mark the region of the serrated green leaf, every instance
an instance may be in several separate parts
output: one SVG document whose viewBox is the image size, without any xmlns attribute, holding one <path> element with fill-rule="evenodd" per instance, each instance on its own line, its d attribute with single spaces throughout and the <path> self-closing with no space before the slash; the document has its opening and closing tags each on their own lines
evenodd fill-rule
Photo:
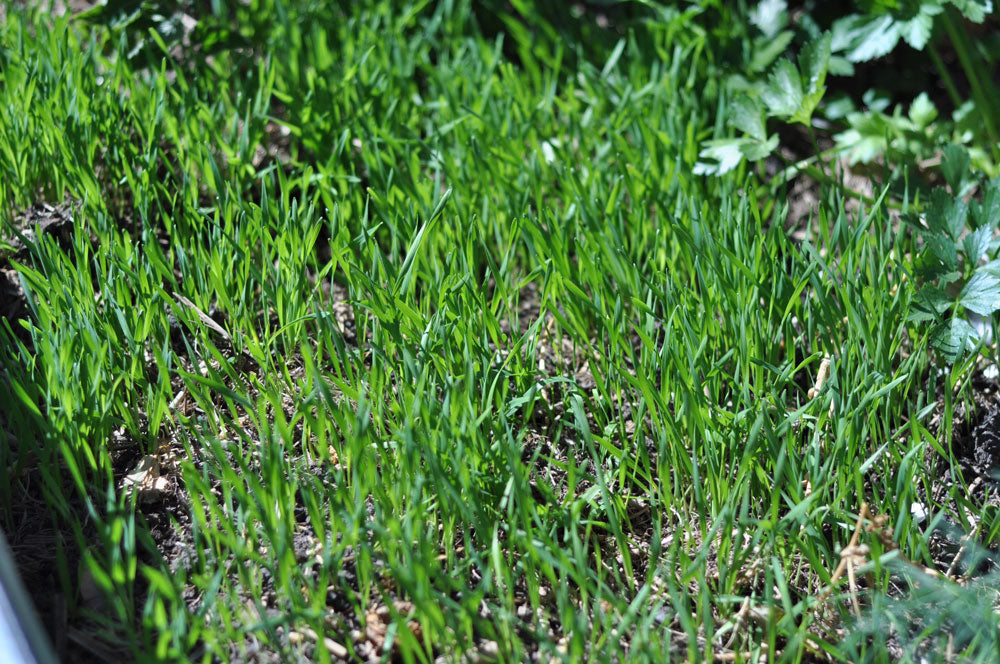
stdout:
<svg viewBox="0 0 1000 664">
<path fill-rule="evenodd" d="M 968 204 L 964 201 L 960 199 L 953 199 L 947 209 L 946 221 L 949 232 L 951 238 L 958 238 L 961 234 L 965 227 L 968 215 Z"/>
<path fill-rule="evenodd" d="M 931 205 L 927 208 L 925 216 L 929 229 L 935 233 L 944 233 L 953 239 L 959 237 L 965 226 L 968 214 L 968 205 L 960 199 L 956 199 L 940 186 L 931 191 Z"/>
<path fill-rule="evenodd" d="M 949 270 L 954 270 L 958 267 L 957 248 L 952 239 L 941 233 L 928 233 L 924 235 L 925 242 L 932 253 L 940 262 L 940 263 Z"/>
<path fill-rule="evenodd" d="M 937 117 L 938 111 L 925 92 L 922 92 L 910 105 L 908 116 L 918 129 L 923 129 L 930 125 Z"/>
<path fill-rule="evenodd" d="M 967 350 L 975 348 L 976 333 L 970 324 L 962 318 L 954 317 L 949 320 L 934 327 L 930 334 L 930 342 L 933 348 L 939 351 L 948 363 L 953 363 Z"/>
<path fill-rule="evenodd" d="M 750 13 L 749 20 L 754 25 L 768 38 L 774 37 L 778 32 L 784 28 L 788 21 L 787 4 L 786 0 L 761 0 Z"/>
<path fill-rule="evenodd" d="M 830 56 L 831 37 L 828 33 L 803 48 L 798 57 L 798 69 L 790 60 L 782 60 L 775 67 L 760 95 L 770 115 L 790 121 L 808 125 L 815 110 L 825 91 L 824 83 Z"/>
<path fill-rule="evenodd" d="M 913 272 L 919 281 L 924 282 L 941 279 L 946 275 L 950 274 L 948 267 L 939 260 L 929 248 L 925 248 L 913 261 Z M 943 281 L 938 281 L 939 286 L 944 286 Z M 961 275 L 955 271 L 956 279 Z"/>
<path fill-rule="evenodd" d="M 760 141 L 754 140 L 745 142 L 741 147 L 741 151 L 746 158 L 751 161 L 758 161 L 767 157 L 776 149 L 779 143 L 779 139 L 777 135 L 773 135 L 764 141 Z"/>
<path fill-rule="evenodd" d="M 734 139 L 722 139 L 703 142 L 703 148 L 699 153 L 699 157 L 711 161 L 695 163 L 693 171 L 696 175 L 720 175 L 735 169 L 743 159 L 741 148 L 746 139 L 732 138 Z"/>
<path fill-rule="evenodd" d="M 880 113 L 868 111 L 862 112 L 849 113 L 847 119 L 850 129 L 834 136 L 837 145 L 848 153 L 848 160 L 851 165 L 859 162 L 868 163 L 878 156 L 884 153 L 888 146 L 887 135 L 891 129 L 885 116 Z"/>
<path fill-rule="evenodd" d="M 933 26 L 933 16 L 941 12 L 941 7 L 932 3 L 923 3 L 917 14 L 910 19 L 899 22 L 899 32 L 904 41 L 917 50 L 923 50 L 931 34 Z"/>
<path fill-rule="evenodd" d="M 965 252 L 966 260 L 975 265 L 987 253 L 993 234 L 993 229 L 989 227 L 984 226 L 968 233 L 963 239 L 963 248 Z"/>
<path fill-rule="evenodd" d="M 765 141 L 767 137 L 763 115 L 763 109 L 758 101 L 746 95 L 742 95 L 730 104 L 729 119 L 732 125 L 749 136 L 760 141 Z"/>
<path fill-rule="evenodd" d="M 798 111 L 802 103 L 804 94 L 798 72 L 794 64 L 786 59 L 779 62 L 770 76 L 766 85 L 761 93 L 761 97 L 770 114 L 783 118 L 789 118 Z"/>
<path fill-rule="evenodd" d="M 935 321 L 940 320 L 941 315 L 954 303 L 954 299 L 939 287 L 928 284 L 920 288 L 914 295 L 908 320 L 915 322 Z"/>
<path fill-rule="evenodd" d="M 885 14 L 877 16 L 851 15 L 835 22 L 832 29 L 833 38 L 832 47 L 834 52 L 844 52 L 845 57 L 852 62 L 862 62 L 874 59 L 887 54 L 896 46 L 900 37 L 899 26 L 890 15 Z"/>
<path fill-rule="evenodd" d="M 811 122 L 811 117 L 825 93 L 825 86 L 808 94 L 803 100 L 800 108 L 790 119 L 790 121 L 800 123 L 808 126 Z"/>
<path fill-rule="evenodd" d="M 976 23 L 981 23 L 989 13 L 993 11 L 991 0 L 951 0 L 951 4 L 958 8 L 965 18 Z"/>
<path fill-rule="evenodd" d="M 975 227 L 986 227 L 994 230 L 1000 220 L 1000 178 L 993 178 L 985 186 L 981 202 L 973 202 L 971 207 L 972 213 L 972 222 Z"/>
<path fill-rule="evenodd" d="M 969 310 L 982 316 L 986 316 L 1000 309 L 1000 276 L 992 270 L 980 268 L 976 271 L 963 288 L 959 297 L 960 304 Z"/>
<path fill-rule="evenodd" d="M 1000 259 L 995 259 L 979 267 L 978 270 L 991 273 L 999 277 L 1000 277 Z"/>
<path fill-rule="evenodd" d="M 968 151 L 962 146 L 954 144 L 950 144 L 944 148 L 941 167 L 942 172 L 952 192 L 956 194 L 959 192 L 961 184 L 968 172 L 970 161 L 970 157 Z"/>
<path fill-rule="evenodd" d="M 829 33 L 824 33 L 820 38 L 811 42 L 804 47 L 798 57 L 799 68 L 802 81 L 807 94 L 811 94 L 824 89 L 824 85 L 830 57 L 832 38 Z"/>
</svg>

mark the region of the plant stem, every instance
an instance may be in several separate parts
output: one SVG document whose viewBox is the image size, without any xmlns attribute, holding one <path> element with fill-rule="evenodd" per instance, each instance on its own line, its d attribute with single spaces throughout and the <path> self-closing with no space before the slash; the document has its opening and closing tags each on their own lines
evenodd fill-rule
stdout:
<svg viewBox="0 0 1000 664">
<path fill-rule="evenodd" d="M 815 132 L 810 122 L 808 126 L 809 134 L 814 151 L 817 156 L 817 159 L 820 165 L 820 170 L 823 172 L 824 176 L 832 180 L 832 177 L 827 174 L 825 166 L 825 163 L 822 158 L 822 154 L 818 146 L 818 143 L 816 139 Z"/>
<path fill-rule="evenodd" d="M 942 82 L 951 101 L 956 108 L 960 107 L 963 102 L 961 97 L 948 70 L 945 66 L 935 46 L 930 43 L 928 51 Z"/>
<path fill-rule="evenodd" d="M 949 9 L 942 13 L 942 19 L 947 32 L 971 87 L 977 108 L 983 120 L 990 142 L 991 151 L 995 159 L 1000 158 L 997 145 L 999 136 L 994 121 L 992 110 L 998 96 L 991 85 L 989 91 L 976 72 L 984 67 L 977 68 L 970 53 L 967 34 L 958 25 Z"/>
</svg>

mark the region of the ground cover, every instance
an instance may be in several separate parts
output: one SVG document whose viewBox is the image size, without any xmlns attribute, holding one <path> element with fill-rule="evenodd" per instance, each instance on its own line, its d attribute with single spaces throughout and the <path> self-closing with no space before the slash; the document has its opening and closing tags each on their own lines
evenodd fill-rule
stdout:
<svg viewBox="0 0 1000 664">
<path fill-rule="evenodd" d="M 556 11 L 526 3 L 174 3 L 6 7 L 0 34 L 0 365 L 5 399 L 0 414 L 0 522 L 56 648 L 66 661 L 892 661 L 993 659 L 997 653 L 996 480 L 1000 451 L 996 397 L 997 222 L 1000 216 L 988 70 L 997 50 L 974 3 L 838 17 L 772 0 L 743 10 L 707 3 L 676 8 L 648 3 L 583 3 Z M 868 88 L 867 60 L 919 47 L 926 90 Z"/>
</svg>

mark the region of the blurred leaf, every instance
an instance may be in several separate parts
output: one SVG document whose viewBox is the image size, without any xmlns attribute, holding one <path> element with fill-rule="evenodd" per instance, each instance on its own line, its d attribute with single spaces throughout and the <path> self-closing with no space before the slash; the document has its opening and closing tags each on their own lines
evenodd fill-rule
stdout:
<svg viewBox="0 0 1000 664">
<path fill-rule="evenodd" d="M 847 59 L 852 62 L 865 62 L 888 54 L 898 43 L 900 36 L 899 26 L 890 15 L 871 16 L 865 15 L 851 15 L 835 22 L 832 29 L 832 50 L 839 53 L 844 52 Z"/>
<path fill-rule="evenodd" d="M 1000 309 L 1000 276 L 991 270 L 980 268 L 973 275 L 962 290 L 958 300 L 967 309 L 982 316 L 987 316 Z"/>
<path fill-rule="evenodd" d="M 741 151 L 746 158 L 751 161 L 758 161 L 765 158 L 773 152 L 777 147 L 779 143 L 779 139 L 777 135 L 773 135 L 764 141 L 753 140 L 744 142 L 740 147 Z"/>
<path fill-rule="evenodd" d="M 970 163 L 970 159 L 968 151 L 961 145 L 951 144 L 945 147 L 941 165 L 942 173 L 951 189 L 952 193 L 958 193 L 962 182 L 968 171 Z"/>
<path fill-rule="evenodd" d="M 762 91 L 761 96 L 769 111 L 773 115 L 786 118 L 796 113 L 802 104 L 804 96 L 799 75 L 793 63 L 786 59 L 779 62 L 771 74 L 766 86 Z"/>
<path fill-rule="evenodd" d="M 753 72 L 759 72 L 764 70 L 773 63 L 775 59 L 784 53 L 787 49 L 794 35 L 791 30 L 781 32 L 773 37 L 763 37 L 755 41 L 749 68 Z"/>
<path fill-rule="evenodd" d="M 741 150 L 741 143 L 747 139 L 720 139 L 703 143 L 704 147 L 699 153 L 699 158 L 712 160 L 708 162 L 698 162 L 693 169 L 695 174 L 721 175 L 735 169 L 743 159 L 743 154 Z"/>
<path fill-rule="evenodd" d="M 899 24 L 899 32 L 906 43 L 918 50 L 922 50 L 929 39 L 933 28 L 933 17 L 942 11 L 940 6 L 932 2 L 922 2 L 916 14 L 908 20 L 901 20 Z"/>
<path fill-rule="evenodd" d="M 756 100 L 746 95 L 742 95 L 731 103 L 729 118 L 732 125 L 752 138 L 762 141 L 766 140 L 766 130 L 763 115 L 763 109 Z"/>
<path fill-rule="evenodd" d="M 976 23 L 982 23 L 986 15 L 992 13 L 993 9 L 991 0 L 950 0 L 952 4 L 962 13 L 965 18 Z"/>
<path fill-rule="evenodd" d="M 910 119 L 918 129 L 924 129 L 934 121 L 938 115 L 938 111 L 925 92 L 921 92 L 921 94 L 911 103 L 908 115 Z"/>
<path fill-rule="evenodd" d="M 847 151 L 849 164 L 853 165 L 859 162 L 868 163 L 886 151 L 888 147 L 887 137 L 892 130 L 885 116 L 880 113 L 870 112 L 849 113 L 847 119 L 850 129 L 835 135 L 834 140 L 841 149 Z"/>
<path fill-rule="evenodd" d="M 788 24 L 787 2 L 783 0 L 762 0 L 750 13 L 749 21 L 754 25 L 768 38 L 772 38 Z"/>
</svg>

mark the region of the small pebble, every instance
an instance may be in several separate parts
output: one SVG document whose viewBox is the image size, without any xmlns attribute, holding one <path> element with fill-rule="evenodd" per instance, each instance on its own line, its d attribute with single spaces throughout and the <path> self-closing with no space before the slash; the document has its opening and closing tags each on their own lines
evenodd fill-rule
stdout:
<svg viewBox="0 0 1000 664">
<path fill-rule="evenodd" d="M 328 652 L 332 655 L 339 658 L 346 658 L 348 654 L 347 648 L 341 644 L 328 637 L 324 637 L 323 642 Z"/>
</svg>

